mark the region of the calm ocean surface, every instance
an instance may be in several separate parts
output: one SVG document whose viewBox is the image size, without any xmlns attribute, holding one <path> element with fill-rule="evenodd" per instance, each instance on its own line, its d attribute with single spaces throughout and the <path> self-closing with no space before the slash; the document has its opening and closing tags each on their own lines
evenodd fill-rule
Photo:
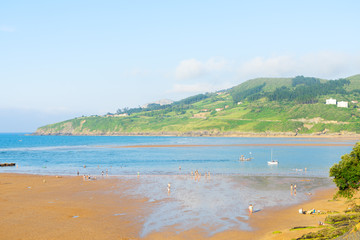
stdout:
<svg viewBox="0 0 360 240">
<path fill-rule="evenodd" d="M 147 197 L 149 203 L 162 203 L 152 205 L 152 212 L 143 219 L 143 226 L 139 236 L 143 237 L 150 233 L 162 230 L 174 225 L 180 232 L 196 227 L 203 229 L 211 235 L 231 229 L 253 230 L 248 221 L 247 207 L 251 203 L 256 211 L 279 206 L 298 204 L 310 198 L 308 193 L 334 185 L 328 177 L 329 168 L 340 159 L 342 155 L 351 151 L 355 141 L 330 139 L 284 138 L 227 138 L 189 137 L 79 136 L 31 136 L 23 134 L 0 134 L 0 162 L 15 162 L 18 167 L 1 167 L 0 172 L 5 172 L 56 175 L 75 175 L 78 171 L 82 174 L 101 175 L 101 171 L 108 172 L 110 176 L 133 179 L 142 182 L 124 193 L 134 198 Z M 193 147 L 113 148 L 117 146 L 142 145 L 219 145 L 242 144 L 301 144 L 327 143 L 345 144 L 341 146 L 225 146 Z M 200 173 L 211 172 L 211 178 L 202 177 L 201 181 L 196 181 L 188 174 L 197 169 Z M 298 195 L 291 195 L 289 189 L 290 183 L 297 184 Z M 274 158 L 279 161 L 279 166 L 268 166 L 267 161 L 271 160 L 271 150 Z M 254 159 L 248 162 L 239 162 L 240 155 L 250 156 L 250 151 Z M 171 183 L 171 193 L 167 192 L 167 183 Z M 114 215 L 124 215 L 127 213 L 114 212 Z M 135 177 L 139 171 L 140 177 Z"/>
<path fill-rule="evenodd" d="M 201 172 L 208 171 L 214 174 L 237 175 L 268 175 L 283 176 L 304 174 L 304 169 L 307 168 L 307 176 L 327 177 L 329 169 L 333 164 L 339 161 L 342 155 L 351 151 L 352 146 L 254 146 L 188 147 L 142 148 L 114 148 L 110 146 L 143 145 L 158 145 L 186 144 L 215 145 L 242 144 L 321 143 L 355 144 L 355 141 L 333 141 L 329 139 L 318 139 L 268 138 L 236 138 L 182 137 L 106 136 L 31 136 L 23 134 L 0 134 L 0 162 L 14 162 L 18 164 L 18 168 L 12 167 L 0 168 L 0 172 L 10 172 L 40 174 L 60 174 L 73 175 L 78 171 L 82 174 L 90 174 L 99 175 L 101 171 L 107 169 L 111 175 L 133 175 L 138 173 L 149 175 L 171 175 L 179 173 L 180 165 L 184 174 L 197 169 Z M 249 162 L 238 162 L 240 155 L 250 156 L 250 152 L 254 159 Z M 267 161 L 271 160 L 271 150 L 273 154 L 273 158 L 279 161 L 279 166 L 268 166 Z"/>
</svg>

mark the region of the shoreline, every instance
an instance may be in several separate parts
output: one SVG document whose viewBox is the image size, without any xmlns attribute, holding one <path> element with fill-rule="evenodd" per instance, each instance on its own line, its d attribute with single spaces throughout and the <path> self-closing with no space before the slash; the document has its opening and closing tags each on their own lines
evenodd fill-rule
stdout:
<svg viewBox="0 0 360 240">
<path fill-rule="evenodd" d="M 256 138 L 316 138 L 326 138 L 345 139 L 356 140 L 360 139 L 360 134 L 347 132 L 331 133 L 322 133 L 300 134 L 295 133 L 291 132 L 265 132 L 260 133 L 242 132 L 230 132 L 208 131 L 196 131 L 192 132 L 140 132 L 128 133 L 106 132 L 88 132 L 82 133 L 60 132 L 35 132 L 28 135 L 41 136 L 142 136 L 147 137 L 145 136 L 182 137 L 233 137 Z"/>
<path fill-rule="evenodd" d="M 291 239 L 294 235 L 313 230 L 309 229 L 294 231 L 285 231 L 293 227 L 304 225 L 316 225 L 318 221 L 325 219 L 325 215 L 298 215 L 298 208 L 310 209 L 314 208 L 326 211 L 334 207 L 338 208 L 345 207 L 343 203 L 338 206 L 332 206 L 341 202 L 328 202 L 335 191 L 333 187 L 319 190 L 308 200 L 299 204 L 267 208 L 251 216 L 248 223 L 253 227 L 254 231 L 235 230 L 225 230 L 210 236 L 202 229 L 193 228 L 185 231 L 180 231 L 174 226 L 151 233 L 142 238 L 139 235 L 144 219 L 150 212 L 153 207 L 161 202 L 149 202 L 146 197 L 134 198 L 125 194 L 127 190 L 142 184 L 136 177 L 119 179 L 111 177 L 103 179 L 99 177 L 98 181 L 83 181 L 81 176 L 55 176 L 0 173 L 0 206 L 3 210 L 3 217 L 0 221 L 0 231 L 5 233 L 4 237 L 8 239 L 16 238 L 31 239 L 45 238 L 58 239 L 70 238 L 75 239 L 83 239 L 86 233 L 87 239 L 112 239 L 122 237 L 119 239 L 227 239 Z M 29 234 L 35 226 L 38 232 Z M 272 234 L 273 231 L 281 231 L 281 234 Z M 66 226 L 60 229 L 55 226 Z M 98 219 L 103 219 L 100 224 Z"/>
<path fill-rule="evenodd" d="M 249 147 L 280 146 L 301 146 L 308 147 L 315 146 L 313 147 L 324 146 L 338 147 L 347 146 L 354 146 L 354 144 L 347 144 L 325 143 L 308 143 L 310 144 L 302 143 L 278 143 L 274 144 L 190 144 L 186 145 L 182 144 L 173 144 L 163 145 L 159 144 L 149 145 L 125 145 L 121 146 L 115 145 L 98 145 L 95 147 L 104 148 L 165 148 L 186 147 Z"/>
</svg>

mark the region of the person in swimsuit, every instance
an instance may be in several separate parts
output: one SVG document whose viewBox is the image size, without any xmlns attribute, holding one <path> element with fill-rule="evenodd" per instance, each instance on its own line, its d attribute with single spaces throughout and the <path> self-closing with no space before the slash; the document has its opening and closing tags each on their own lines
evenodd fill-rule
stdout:
<svg viewBox="0 0 360 240">
<path fill-rule="evenodd" d="M 248 208 L 249 210 L 249 214 L 250 216 L 253 212 L 253 207 L 251 203 Z"/>
</svg>

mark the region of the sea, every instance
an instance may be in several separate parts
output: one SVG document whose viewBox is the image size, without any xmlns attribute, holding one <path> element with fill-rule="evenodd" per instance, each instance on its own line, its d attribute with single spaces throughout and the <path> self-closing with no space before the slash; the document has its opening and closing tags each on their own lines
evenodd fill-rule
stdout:
<svg viewBox="0 0 360 240">
<path fill-rule="evenodd" d="M 155 205 L 153 211 L 144 220 L 142 231 L 138 234 L 142 237 L 154 231 L 160 231 L 169 226 L 176 226 L 182 232 L 194 227 L 204 228 L 211 235 L 224 230 L 232 229 L 253 230 L 248 221 L 247 207 L 250 203 L 254 205 L 255 212 L 268 208 L 301 203 L 309 199 L 311 194 L 319 189 L 335 186 L 329 176 L 330 167 L 341 160 L 341 156 L 351 151 L 356 141 L 336 138 L 265 138 L 213 137 L 117 136 L 36 136 L 24 133 L 2 133 L 0 137 L 0 163 L 16 163 L 16 167 L 0 167 L 0 173 L 18 173 L 48 175 L 84 175 L 101 176 L 103 171 L 111 177 L 141 179 L 142 183 L 124 193 L 135 198 L 146 197 L 150 202 L 163 202 Z M 201 181 L 195 181 L 191 174 L 196 170 L 203 174 Z M 297 184 L 297 196 L 289 194 L 291 184 Z M 242 154 L 252 161 L 238 161 Z M 267 165 L 270 160 L 278 160 L 278 165 Z M 167 190 L 167 184 L 171 182 L 171 194 Z"/>
<path fill-rule="evenodd" d="M 75 175 L 78 171 L 82 174 L 99 174 L 99 170 L 107 169 L 111 175 L 134 175 L 138 173 L 146 175 L 169 175 L 178 174 L 180 166 L 182 172 L 188 172 L 196 170 L 221 175 L 269 175 L 284 176 L 305 174 L 305 167 L 307 176 L 327 177 L 330 167 L 341 160 L 342 155 L 351 151 L 356 141 L 350 140 L 302 138 L 260 138 L 182 137 L 125 136 L 35 136 L 27 134 L 0 134 L 0 162 L 14 162 L 18 166 L 14 168 L 0 168 L 0 172 L 9 172 L 54 175 Z M 336 144 L 341 146 L 301 146 L 301 144 L 313 144 Z M 189 147 L 156 147 L 156 145 L 190 145 Z M 272 159 L 278 160 L 279 164 L 271 167 L 266 163 Z M 246 162 L 238 161 L 241 155 L 254 159 Z M 142 145 L 152 145 L 155 147 L 135 147 Z M 280 144 L 293 144 L 293 146 L 284 146 Z M 204 145 L 199 147 L 191 147 L 191 145 Z M 122 148 L 125 146 L 136 146 L 128 148 Z"/>
</svg>

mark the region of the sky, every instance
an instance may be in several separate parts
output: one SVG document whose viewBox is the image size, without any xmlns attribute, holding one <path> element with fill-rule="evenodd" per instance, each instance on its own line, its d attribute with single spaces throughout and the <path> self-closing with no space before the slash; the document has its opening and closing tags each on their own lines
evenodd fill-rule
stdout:
<svg viewBox="0 0 360 240">
<path fill-rule="evenodd" d="M 360 73 L 360 1 L 354 0 L 335 1 L 329 0 L 303 1 L 237 1 L 223 0 L 171 1 L 109 0 L 105 1 L 77 0 L 48 1 L 4 0 L 0 4 L 0 132 L 33 132 L 40 126 L 85 115 L 101 115 L 127 107 L 136 107 L 162 99 L 177 100 L 200 93 L 211 92 L 232 87 L 252 78 L 263 77 L 293 77 L 300 75 L 330 79 L 346 77 Z"/>
</svg>

